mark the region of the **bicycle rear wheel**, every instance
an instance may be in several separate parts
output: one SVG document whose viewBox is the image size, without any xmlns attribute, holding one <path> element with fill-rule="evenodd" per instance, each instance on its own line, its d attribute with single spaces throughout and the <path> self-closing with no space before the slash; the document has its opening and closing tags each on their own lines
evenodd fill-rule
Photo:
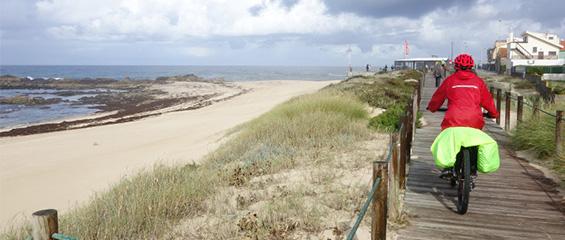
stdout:
<svg viewBox="0 0 565 240">
<path fill-rule="evenodd" d="M 467 212 L 470 194 L 471 186 L 470 167 L 471 169 L 470 160 L 470 153 L 468 149 L 462 149 L 463 155 L 462 161 L 460 161 L 460 166 L 457 171 L 458 195 L 458 199 L 457 210 L 459 214 L 464 214 Z"/>
</svg>

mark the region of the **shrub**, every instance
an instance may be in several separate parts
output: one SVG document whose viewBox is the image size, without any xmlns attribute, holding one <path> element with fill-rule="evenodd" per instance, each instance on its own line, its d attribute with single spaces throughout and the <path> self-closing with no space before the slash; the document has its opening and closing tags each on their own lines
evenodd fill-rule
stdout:
<svg viewBox="0 0 565 240">
<path fill-rule="evenodd" d="M 528 67 L 526 68 L 526 72 L 527 74 L 536 75 L 542 75 L 544 74 L 544 70 L 543 67 L 539 67 L 533 66 L 532 67 Z"/>
<path fill-rule="evenodd" d="M 370 119 L 369 123 L 369 127 L 379 130 L 382 130 L 386 132 L 392 132 L 398 130 L 400 127 L 400 122 L 402 115 L 404 112 L 404 106 L 400 104 L 393 105 L 384 112 Z"/>
</svg>

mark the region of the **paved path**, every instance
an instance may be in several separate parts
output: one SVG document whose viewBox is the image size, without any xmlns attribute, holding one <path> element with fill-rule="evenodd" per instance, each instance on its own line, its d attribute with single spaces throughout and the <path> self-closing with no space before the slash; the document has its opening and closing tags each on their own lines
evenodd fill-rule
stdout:
<svg viewBox="0 0 565 240">
<path fill-rule="evenodd" d="M 429 149 L 434 139 L 440 132 L 440 124 L 444 113 L 431 113 L 426 111 L 423 115 L 428 125 L 416 131 L 413 152 L 418 158 L 412 160 L 409 171 L 405 201 L 405 207 L 409 215 L 409 225 L 397 231 L 397 239 L 565 239 L 565 216 L 559 209 L 558 203 L 561 199 L 550 191 L 543 190 L 548 187 L 541 183 L 539 171 L 535 170 L 526 163 L 511 156 L 507 150 L 509 142 L 507 136 L 501 128 L 489 121 L 484 130 L 490 135 L 497 140 L 500 146 L 501 166 L 497 172 L 492 174 L 480 174 L 478 179 L 477 186 L 471 193 L 468 214 L 462 215 L 455 213 L 456 190 L 451 188 L 447 182 L 438 178 L 439 171 L 435 169 L 432 156 Z M 433 83 L 431 78 L 426 78 L 426 83 L 422 93 L 421 109 L 425 109 L 434 90 Z"/>
</svg>

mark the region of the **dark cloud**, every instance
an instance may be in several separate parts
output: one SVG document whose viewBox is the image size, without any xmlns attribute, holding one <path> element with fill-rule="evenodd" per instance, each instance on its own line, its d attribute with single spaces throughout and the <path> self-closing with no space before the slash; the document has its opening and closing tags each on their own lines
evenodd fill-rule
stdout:
<svg viewBox="0 0 565 240">
<path fill-rule="evenodd" d="M 258 16 L 260 12 L 264 9 L 264 6 L 262 5 L 256 5 L 248 9 L 249 13 L 253 16 Z"/>
<path fill-rule="evenodd" d="M 539 0 L 535 1 L 525 1 L 520 4 L 519 11 L 520 14 L 512 14 L 516 17 L 522 17 L 529 18 L 535 21 L 542 23 L 542 25 L 552 27 L 558 27 L 561 21 L 565 19 L 565 1 L 561 0 Z"/>
<path fill-rule="evenodd" d="M 468 7 L 470 5 L 474 4 L 475 0 L 451 0 L 428 0 L 424 1 L 420 0 L 353 0 L 349 1 L 337 0 L 324 0 L 331 13 L 340 13 L 345 12 L 357 14 L 363 16 L 379 18 L 382 17 L 398 16 L 412 18 L 417 18 L 439 8 L 448 8 L 454 6 Z"/>
<path fill-rule="evenodd" d="M 295 4 L 299 2 L 298 0 L 281 0 L 281 4 L 287 7 L 288 8 L 292 8 Z"/>
</svg>

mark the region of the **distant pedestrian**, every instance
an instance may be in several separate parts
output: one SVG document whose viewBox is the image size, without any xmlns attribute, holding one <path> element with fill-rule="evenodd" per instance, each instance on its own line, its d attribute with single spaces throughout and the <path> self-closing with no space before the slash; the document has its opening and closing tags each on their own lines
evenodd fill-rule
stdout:
<svg viewBox="0 0 565 240">
<path fill-rule="evenodd" d="M 446 77 L 447 77 L 447 67 L 445 63 L 443 61 L 441 65 L 442 66 L 443 72 L 443 76 Z"/>
<path fill-rule="evenodd" d="M 366 72 L 369 72 L 370 70 L 370 65 L 368 64 L 366 64 Z"/>
<path fill-rule="evenodd" d="M 385 72 L 387 72 L 388 68 L 387 64 L 386 66 L 385 64 L 384 71 Z"/>
<path fill-rule="evenodd" d="M 435 78 L 435 86 L 438 87 L 439 87 L 440 84 L 442 79 L 442 75 L 444 71 L 444 70 L 441 66 L 439 62 L 436 62 L 436 63 L 433 70 L 433 74 Z"/>
</svg>

